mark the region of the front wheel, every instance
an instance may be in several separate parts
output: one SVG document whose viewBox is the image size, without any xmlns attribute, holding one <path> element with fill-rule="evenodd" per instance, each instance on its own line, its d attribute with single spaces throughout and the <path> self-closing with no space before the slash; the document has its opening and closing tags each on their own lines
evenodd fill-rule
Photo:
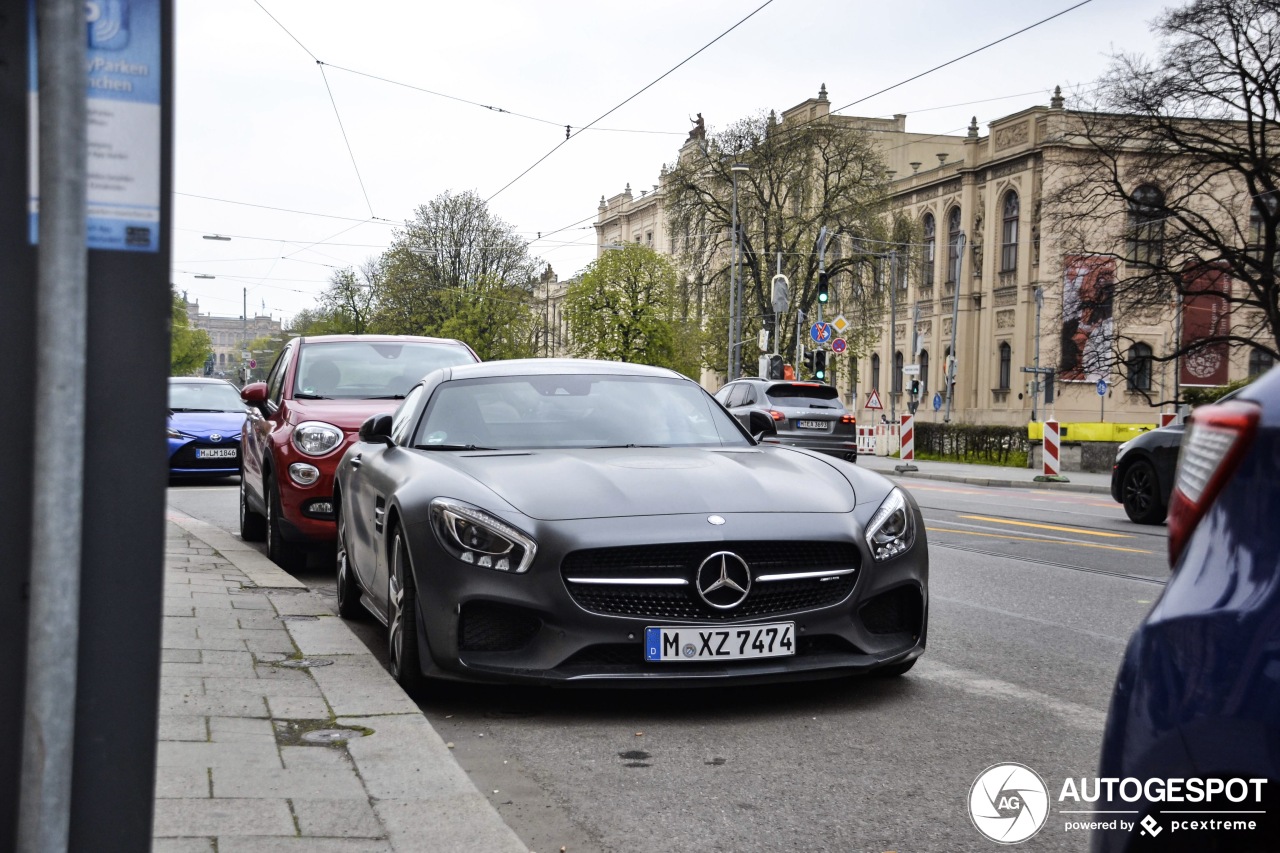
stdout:
<svg viewBox="0 0 1280 853">
<path fill-rule="evenodd" d="M 411 561 L 406 543 L 400 530 L 396 530 L 393 540 L 392 565 L 388 581 L 388 611 L 387 615 L 390 670 L 397 682 L 410 694 L 421 692 L 426 685 L 419 656 L 416 593 Z"/>
<path fill-rule="evenodd" d="M 1135 462 L 1128 468 L 1123 476 L 1121 490 L 1123 505 L 1127 515 L 1133 522 L 1141 524 L 1159 524 L 1165 520 L 1167 513 L 1167 507 L 1161 500 L 1155 468 L 1144 459 Z"/>
<path fill-rule="evenodd" d="M 338 614 L 345 619 L 356 619 L 366 615 L 361 602 L 361 592 L 351 564 L 347 539 L 347 526 L 345 522 L 344 509 L 339 500 L 335 500 L 335 510 L 337 514 L 337 545 L 336 562 L 337 566 L 336 593 Z"/>
<path fill-rule="evenodd" d="M 266 533 L 268 557 L 280 567 L 291 573 L 304 569 L 306 565 L 306 551 L 300 546 L 285 539 L 281 531 L 281 500 L 278 487 L 273 479 L 265 479 L 264 484 L 267 495 Z"/>
<path fill-rule="evenodd" d="M 251 508 L 248 503 L 246 481 L 246 474 L 242 466 L 240 477 L 239 492 L 239 521 L 241 538 L 248 542 L 260 542 L 265 539 L 267 530 L 265 517 Z"/>
</svg>

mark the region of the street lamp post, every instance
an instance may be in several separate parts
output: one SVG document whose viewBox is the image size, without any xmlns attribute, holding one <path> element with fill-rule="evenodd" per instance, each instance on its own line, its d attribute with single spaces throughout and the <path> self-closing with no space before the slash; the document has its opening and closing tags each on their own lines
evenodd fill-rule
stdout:
<svg viewBox="0 0 1280 853">
<path fill-rule="evenodd" d="M 955 248 L 955 259 L 953 301 L 953 309 L 950 352 L 945 374 L 947 383 L 946 411 L 944 417 L 944 422 L 949 423 L 952 409 L 955 379 L 958 361 L 956 346 L 958 321 L 958 310 L 962 277 L 962 263 L 966 241 L 966 236 L 964 232 L 960 231 L 957 238 Z"/>
<path fill-rule="evenodd" d="M 730 167 L 732 183 L 732 220 L 733 242 L 729 303 L 728 358 L 727 380 L 732 381 L 738 378 L 738 371 L 741 359 L 738 355 L 739 340 L 741 336 L 742 305 L 740 259 L 741 261 L 741 240 L 737 209 L 738 187 L 738 174 L 749 172 L 749 167 L 741 163 L 733 163 Z"/>
</svg>

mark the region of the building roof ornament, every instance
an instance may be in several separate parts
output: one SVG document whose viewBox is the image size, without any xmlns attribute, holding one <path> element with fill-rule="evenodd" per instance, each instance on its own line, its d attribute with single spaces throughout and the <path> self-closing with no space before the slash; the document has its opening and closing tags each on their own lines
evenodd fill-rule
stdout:
<svg viewBox="0 0 1280 853">
<path fill-rule="evenodd" d="M 1054 109 L 1063 109 L 1065 99 L 1064 99 L 1060 86 L 1055 86 L 1054 94 L 1050 102 L 1050 107 Z"/>
<path fill-rule="evenodd" d="M 821 84 L 818 96 L 818 101 L 828 101 L 828 94 L 825 82 Z"/>
<path fill-rule="evenodd" d="M 968 128 L 968 138 L 977 138 L 979 134 L 979 126 L 975 115 L 971 118 L 971 122 Z"/>
</svg>

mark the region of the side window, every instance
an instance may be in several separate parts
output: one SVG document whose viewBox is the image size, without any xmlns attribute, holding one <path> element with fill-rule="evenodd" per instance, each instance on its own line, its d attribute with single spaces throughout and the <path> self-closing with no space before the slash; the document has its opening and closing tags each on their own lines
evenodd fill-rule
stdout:
<svg viewBox="0 0 1280 853">
<path fill-rule="evenodd" d="M 420 384 L 412 388 L 393 415 L 391 433 L 393 441 L 398 445 L 407 445 L 411 428 L 411 417 L 415 409 L 417 401 L 421 396 L 424 387 Z"/>
<path fill-rule="evenodd" d="M 746 389 L 745 385 L 740 383 L 730 386 L 732 389 L 727 406 L 729 408 L 735 408 L 742 405 Z"/>
<path fill-rule="evenodd" d="M 278 406 L 282 399 L 284 377 L 294 348 L 290 346 L 285 349 L 277 359 L 270 372 L 267 379 L 268 389 L 268 401 Z"/>
<path fill-rule="evenodd" d="M 757 395 L 756 390 L 751 384 L 744 384 L 743 389 L 742 405 L 756 405 L 759 401 L 759 395 Z"/>
<path fill-rule="evenodd" d="M 717 391 L 713 396 L 721 405 L 728 406 L 728 402 L 734 388 L 734 386 L 725 386 Z"/>
</svg>

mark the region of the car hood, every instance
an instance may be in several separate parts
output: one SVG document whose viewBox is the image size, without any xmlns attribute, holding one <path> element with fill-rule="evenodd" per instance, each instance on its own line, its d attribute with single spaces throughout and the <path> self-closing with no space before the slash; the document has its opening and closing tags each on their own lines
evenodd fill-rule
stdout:
<svg viewBox="0 0 1280 853">
<path fill-rule="evenodd" d="M 854 510 L 855 496 L 849 481 L 823 460 L 782 448 L 705 449 L 699 448 L 630 448 L 622 449 L 542 450 L 519 452 L 450 455 L 449 464 L 483 484 L 526 516 L 543 520 L 565 520 L 583 518 L 708 513 L 818 512 L 845 513 Z"/>
<path fill-rule="evenodd" d="M 169 416 L 168 422 L 171 427 L 185 433 L 192 435 L 204 436 L 215 431 L 226 437 L 239 437 L 242 425 L 246 418 L 245 412 L 176 412 Z"/>
<path fill-rule="evenodd" d="M 396 399 L 369 400 L 365 399 L 313 400 L 295 400 L 290 401 L 291 421 L 294 425 L 307 421 L 319 421 L 331 424 L 347 432 L 354 432 L 372 415 L 395 412 L 402 400 Z"/>
</svg>

